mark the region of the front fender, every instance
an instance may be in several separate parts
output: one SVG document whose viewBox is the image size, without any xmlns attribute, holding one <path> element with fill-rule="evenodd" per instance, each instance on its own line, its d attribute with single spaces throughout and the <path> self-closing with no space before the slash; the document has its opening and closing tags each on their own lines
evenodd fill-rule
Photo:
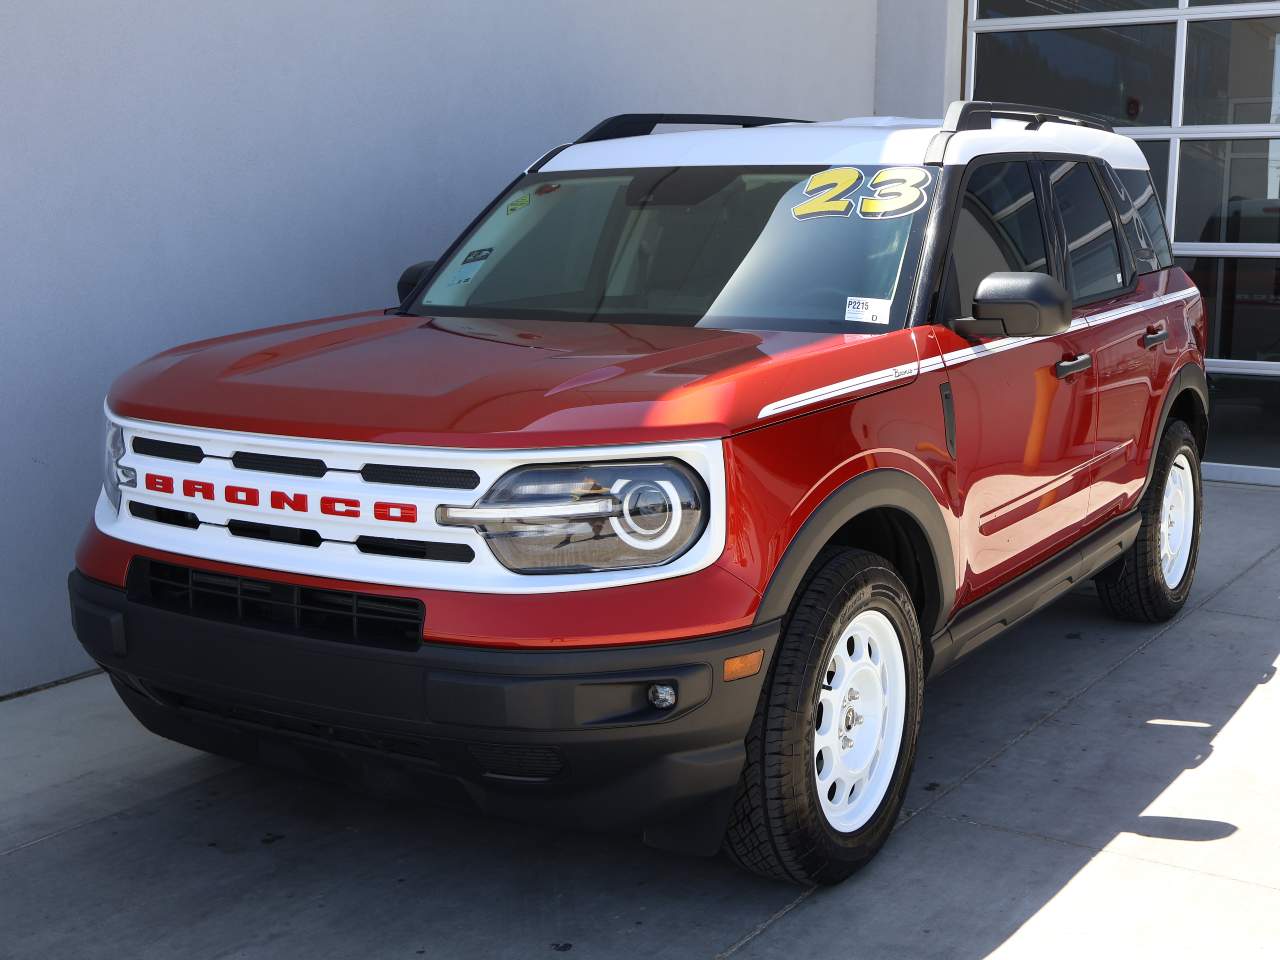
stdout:
<svg viewBox="0 0 1280 960">
<path fill-rule="evenodd" d="M 932 623 L 921 623 L 927 637 L 940 630 L 954 605 L 956 592 L 955 547 L 950 527 L 937 500 L 923 482 L 905 471 L 893 468 L 872 468 L 841 484 L 815 508 L 792 538 L 768 582 L 755 621 L 761 624 L 784 616 L 813 561 L 841 528 L 860 515 L 876 508 L 891 508 L 906 514 L 919 527 L 930 555 L 924 565 L 926 572 L 933 570 L 933 583 L 924 584 L 932 595 L 930 607 L 937 612 Z"/>
</svg>

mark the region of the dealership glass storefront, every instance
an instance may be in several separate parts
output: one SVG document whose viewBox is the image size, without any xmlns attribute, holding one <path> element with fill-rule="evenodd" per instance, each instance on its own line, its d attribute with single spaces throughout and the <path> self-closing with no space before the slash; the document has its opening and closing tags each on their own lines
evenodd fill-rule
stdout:
<svg viewBox="0 0 1280 960">
<path fill-rule="evenodd" d="M 1210 369 L 1213 406 L 1208 475 L 1280 483 L 1280 2 L 1224 2 L 1220 0 L 965 0 L 970 4 L 966 53 L 966 93 L 974 99 L 1020 101 L 1101 115 L 1139 142 L 1148 158 L 1171 224 L 1177 259 L 1202 289 L 1210 319 Z"/>
</svg>

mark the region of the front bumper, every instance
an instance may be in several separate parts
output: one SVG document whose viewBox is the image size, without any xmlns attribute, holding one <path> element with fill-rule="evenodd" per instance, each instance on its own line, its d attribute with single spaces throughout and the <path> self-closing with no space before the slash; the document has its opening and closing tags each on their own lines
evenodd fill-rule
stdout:
<svg viewBox="0 0 1280 960">
<path fill-rule="evenodd" d="M 642 829 L 651 843 L 696 852 L 713 852 L 719 842 L 744 759 L 743 744 L 779 634 L 777 622 L 713 638 L 612 648 L 527 651 L 426 643 L 411 652 L 363 646 L 202 618 L 149 605 L 73 570 L 68 584 L 75 631 L 86 650 L 109 673 L 126 704 L 144 725 L 161 735 L 213 752 L 324 775 L 378 782 L 401 776 L 443 801 L 461 798 L 488 814 L 599 829 Z M 754 677 L 724 682 L 724 659 L 764 649 L 763 668 Z M 676 707 L 663 712 L 648 704 L 647 688 L 654 682 L 674 684 L 679 695 Z"/>
</svg>

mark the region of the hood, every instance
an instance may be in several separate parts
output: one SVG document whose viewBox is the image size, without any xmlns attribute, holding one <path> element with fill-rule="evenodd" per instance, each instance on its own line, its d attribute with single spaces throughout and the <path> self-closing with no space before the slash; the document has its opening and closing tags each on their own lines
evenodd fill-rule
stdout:
<svg viewBox="0 0 1280 960">
<path fill-rule="evenodd" d="M 510 448 L 635 443 L 722 437 L 760 423 L 761 409 L 774 401 L 902 362 L 911 331 L 865 336 L 726 330 L 650 325 L 383 315 L 380 311 L 283 326 L 194 343 L 162 353 L 133 368 L 114 384 L 107 403 L 120 416 L 203 427 L 279 435 L 431 446 Z"/>
</svg>

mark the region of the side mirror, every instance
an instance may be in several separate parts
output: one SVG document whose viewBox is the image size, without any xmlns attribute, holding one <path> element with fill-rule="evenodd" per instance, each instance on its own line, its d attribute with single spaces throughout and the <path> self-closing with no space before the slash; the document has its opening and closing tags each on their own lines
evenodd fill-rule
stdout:
<svg viewBox="0 0 1280 960">
<path fill-rule="evenodd" d="M 437 261 L 433 260 L 428 260 L 411 265 L 402 272 L 397 284 L 398 301 L 402 303 L 411 295 L 418 284 L 435 266 Z"/>
<path fill-rule="evenodd" d="M 1072 307 L 1071 298 L 1059 281 L 1043 273 L 1019 272 L 995 272 L 981 281 L 974 296 L 974 317 L 955 320 L 951 325 L 958 333 L 972 339 L 987 337 L 1045 337 L 1065 333 L 1070 328 Z"/>
</svg>

